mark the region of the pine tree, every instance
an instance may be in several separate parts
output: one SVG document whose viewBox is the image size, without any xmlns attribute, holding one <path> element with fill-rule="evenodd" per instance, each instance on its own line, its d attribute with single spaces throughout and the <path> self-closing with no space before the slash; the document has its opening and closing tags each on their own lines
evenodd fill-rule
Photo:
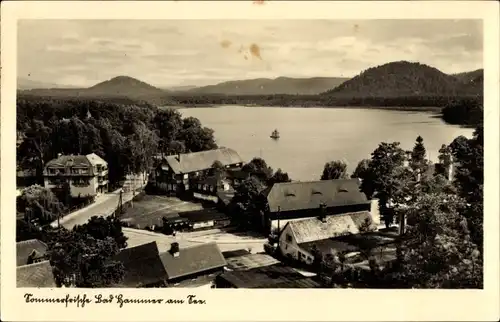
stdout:
<svg viewBox="0 0 500 322">
<path fill-rule="evenodd" d="M 419 135 L 416 140 L 416 143 L 411 153 L 410 163 L 410 167 L 414 170 L 413 171 L 417 172 L 417 175 L 422 173 L 426 170 L 427 164 L 426 155 L 426 151 L 425 147 L 423 143 L 423 138 Z"/>
</svg>

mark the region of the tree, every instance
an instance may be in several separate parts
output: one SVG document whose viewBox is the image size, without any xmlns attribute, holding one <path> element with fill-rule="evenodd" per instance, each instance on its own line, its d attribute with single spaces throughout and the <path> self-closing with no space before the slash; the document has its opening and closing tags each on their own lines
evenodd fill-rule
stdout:
<svg viewBox="0 0 500 322">
<path fill-rule="evenodd" d="M 153 164 L 153 157 L 156 153 L 158 145 L 158 138 L 155 133 L 151 129 L 150 131 L 144 123 L 140 122 L 134 125 L 134 133 L 127 138 L 127 143 L 129 156 L 132 161 L 132 172 L 137 174 L 149 171 Z"/>
<path fill-rule="evenodd" d="M 179 139 L 183 141 L 187 150 L 192 152 L 196 152 L 214 149 L 218 147 L 217 146 L 214 136 L 214 131 L 211 129 L 206 127 L 202 127 L 201 122 L 196 118 L 192 117 L 188 117 L 183 120 L 183 125 L 182 129 L 179 134 Z"/>
<path fill-rule="evenodd" d="M 265 183 L 269 181 L 271 178 L 273 174 L 273 169 L 269 166 L 267 164 L 265 160 L 261 158 L 256 157 L 242 167 L 242 171 L 261 180 L 261 182 Z"/>
<path fill-rule="evenodd" d="M 423 143 L 423 138 L 420 136 L 418 136 L 414 147 L 411 153 L 410 164 L 410 166 L 415 173 L 419 176 L 424 172 L 426 171 L 428 165 L 428 161 L 426 159 L 426 151 L 425 147 Z"/>
<path fill-rule="evenodd" d="M 42 225 L 49 223 L 59 218 L 63 210 L 63 206 L 52 192 L 51 190 L 38 185 L 33 185 L 24 189 L 20 198 L 20 206 L 22 213 L 23 211 L 28 222 L 35 220 L 39 222 Z"/>
<path fill-rule="evenodd" d="M 183 122 L 181 114 L 177 110 L 171 109 L 165 109 L 163 110 L 159 110 L 156 114 L 153 121 L 159 138 L 159 149 L 161 153 L 171 154 L 171 145 L 177 138 L 183 126 Z M 172 154 L 185 152 L 184 151 L 180 152 L 173 152 Z"/>
<path fill-rule="evenodd" d="M 483 238 L 483 201 L 484 171 L 484 130 L 482 125 L 479 125 L 474 132 L 472 140 L 458 138 L 454 140 L 450 146 L 455 159 L 457 163 L 454 179 L 454 183 L 459 195 L 467 201 L 467 207 L 465 211 L 473 240 L 479 247 L 482 252 Z"/>
<path fill-rule="evenodd" d="M 124 275 L 124 265 L 111 259 L 119 252 L 119 248 L 115 240 L 111 237 L 100 239 L 95 238 L 90 235 L 76 231 L 61 230 L 49 244 L 49 253 L 51 264 L 54 268 L 53 272 L 56 282 L 60 286 L 71 286 L 92 288 L 103 287 L 109 287 L 121 281 Z"/>
<path fill-rule="evenodd" d="M 404 162 L 407 158 L 404 150 L 400 148 L 400 142 L 395 142 L 391 143 L 381 143 L 378 147 L 372 154 L 368 169 L 363 174 L 361 186 L 361 190 L 370 198 L 375 197 L 379 199 L 380 212 L 388 228 L 393 223 L 394 217 L 393 209 L 390 209 L 389 204 L 395 196 L 396 191 L 401 190 L 401 177 L 404 177 Z"/>
<path fill-rule="evenodd" d="M 101 216 L 92 216 L 88 222 L 82 225 L 78 225 L 73 228 L 75 232 L 88 235 L 96 239 L 103 240 L 109 237 L 113 238 L 117 244 L 118 248 L 126 248 L 127 244 L 126 242 L 128 238 L 123 234 L 122 230 L 122 226 L 121 222 L 117 219 L 113 217 L 109 217 L 105 218 Z"/>
<path fill-rule="evenodd" d="M 438 157 L 439 163 L 435 165 L 435 174 L 439 174 L 443 175 L 449 180 L 451 180 L 450 173 L 450 169 L 452 165 L 453 161 L 452 151 L 450 146 L 443 144 L 439 150 L 439 155 Z"/>
<path fill-rule="evenodd" d="M 31 119 L 24 133 L 25 138 L 18 148 L 17 151 L 17 158 L 22 166 L 23 167 L 31 169 L 35 169 L 37 179 L 39 183 L 43 183 L 43 170 L 46 162 L 50 160 L 51 156 L 51 142 L 50 138 L 52 130 L 41 121 L 36 119 Z"/>
<path fill-rule="evenodd" d="M 252 176 L 242 182 L 236 189 L 235 194 L 231 201 L 237 210 L 239 218 L 235 218 L 243 225 L 258 225 L 266 208 L 267 202 L 265 196 L 261 195 L 265 187 L 261 181 L 257 178 Z"/>
<path fill-rule="evenodd" d="M 102 154 L 102 145 L 100 133 L 96 127 L 90 123 L 86 123 L 75 116 L 71 117 L 73 118 L 57 120 L 53 124 L 51 136 L 53 158 L 59 153 L 82 155 L 93 153 Z"/>
<path fill-rule="evenodd" d="M 289 177 L 288 173 L 283 171 L 280 167 L 273 175 L 270 179 L 268 183 L 269 186 L 271 186 L 275 183 L 280 183 L 291 182 L 291 180 Z"/>
<path fill-rule="evenodd" d="M 393 265 L 389 266 L 384 273 L 395 287 L 429 288 L 482 288 L 482 262 L 478 248 L 471 240 L 466 219 L 460 213 L 465 205 L 464 200 L 453 195 L 438 193 L 423 194 L 406 210 L 407 216 L 413 224 L 408 225 L 408 231 L 398 249 L 398 259 Z"/>
<path fill-rule="evenodd" d="M 351 176 L 351 178 L 361 178 L 365 177 L 369 168 L 370 164 L 370 159 L 362 159 L 358 164 Z"/>
<path fill-rule="evenodd" d="M 344 161 L 340 161 L 338 160 L 336 161 L 332 161 L 325 164 L 323 172 L 320 180 L 345 179 L 348 178 L 347 169 L 347 165 Z"/>
</svg>

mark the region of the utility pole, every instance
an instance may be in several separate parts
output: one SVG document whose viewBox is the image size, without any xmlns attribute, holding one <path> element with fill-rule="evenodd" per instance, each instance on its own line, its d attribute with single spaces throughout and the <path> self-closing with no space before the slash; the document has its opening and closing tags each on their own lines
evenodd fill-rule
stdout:
<svg viewBox="0 0 500 322">
<path fill-rule="evenodd" d="M 123 188 L 120 189 L 119 205 L 120 212 L 119 213 L 121 214 L 123 209 L 122 208 L 122 204 L 123 206 L 122 202 Z"/>
<path fill-rule="evenodd" d="M 277 248 L 279 248 L 280 242 L 281 229 L 280 228 L 280 216 L 281 210 L 280 206 L 278 206 L 277 217 L 278 230 L 277 239 Z"/>
</svg>

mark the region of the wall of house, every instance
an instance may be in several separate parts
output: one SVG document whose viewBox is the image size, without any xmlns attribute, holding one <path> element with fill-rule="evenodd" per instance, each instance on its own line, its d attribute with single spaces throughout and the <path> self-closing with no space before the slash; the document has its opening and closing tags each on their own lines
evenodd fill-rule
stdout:
<svg viewBox="0 0 500 322">
<path fill-rule="evenodd" d="M 300 249 L 297 244 L 296 241 L 294 234 L 289 225 L 282 230 L 282 232 L 279 238 L 279 246 L 282 253 L 285 257 L 290 257 L 294 259 L 298 259 L 298 252 Z"/>
<path fill-rule="evenodd" d="M 71 182 L 70 185 L 71 196 L 77 198 L 75 197 L 81 196 L 79 197 L 95 196 L 97 193 L 98 182 L 98 178 L 96 177 L 92 177 L 89 181 L 89 185 L 84 187 L 76 186 L 74 186 Z"/>
<path fill-rule="evenodd" d="M 313 255 L 307 251 L 301 248 L 296 242 L 295 235 L 288 224 L 283 231 L 279 238 L 279 246 L 282 253 L 285 257 L 288 257 L 308 264 L 312 264 L 314 260 Z"/>
</svg>

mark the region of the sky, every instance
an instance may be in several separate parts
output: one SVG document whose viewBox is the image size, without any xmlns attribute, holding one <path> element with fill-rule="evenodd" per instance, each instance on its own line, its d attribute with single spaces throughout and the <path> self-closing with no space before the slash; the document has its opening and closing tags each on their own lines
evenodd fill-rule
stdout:
<svg viewBox="0 0 500 322">
<path fill-rule="evenodd" d="M 400 20 L 152 20 L 20 20 L 18 26 L 18 77 L 47 83 L 83 87 L 90 86 L 120 75 L 130 76 L 159 87 L 184 86 L 192 85 L 200 86 L 238 79 L 289 77 L 353 77 L 368 68 L 394 61 L 416 61 L 437 68 L 446 73 L 455 73 L 483 68 L 483 41 L 482 22 L 478 20 Z"/>
</svg>

